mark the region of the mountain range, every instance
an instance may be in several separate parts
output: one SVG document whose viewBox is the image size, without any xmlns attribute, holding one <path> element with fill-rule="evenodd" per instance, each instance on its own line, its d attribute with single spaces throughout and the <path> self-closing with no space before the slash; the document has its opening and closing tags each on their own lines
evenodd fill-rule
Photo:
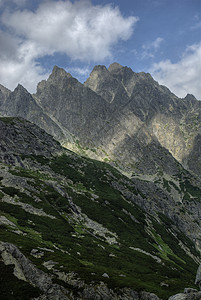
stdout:
<svg viewBox="0 0 201 300">
<path fill-rule="evenodd" d="M 130 68 L 114 63 L 107 69 L 103 66 L 96 66 L 85 83 L 83 84 L 62 69 L 55 66 L 52 73 L 47 81 L 43 80 L 38 85 L 36 94 L 30 95 L 20 84 L 12 93 L 0 85 L 0 112 L 5 116 L 19 116 L 35 123 L 52 135 L 65 146 L 78 152 L 82 149 L 83 154 L 110 162 L 115 166 L 131 175 L 137 173 L 155 174 L 160 169 L 170 174 L 174 168 L 175 159 L 186 168 L 199 176 L 201 171 L 201 161 L 199 153 L 201 146 L 201 102 L 195 99 L 192 95 L 188 95 L 183 99 L 178 98 L 165 87 L 154 81 L 150 74 L 142 73 L 134 73 Z"/>
<path fill-rule="evenodd" d="M 1 299 L 115 299 L 166 299 L 174 293 L 183 291 L 186 286 L 194 287 L 194 278 L 197 268 L 201 261 L 201 180 L 201 103 L 192 94 L 180 99 L 167 88 L 158 84 L 149 74 L 133 72 L 130 68 L 113 63 L 108 69 L 104 66 L 95 66 L 86 82 L 82 84 L 63 69 L 55 66 L 49 78 L 40 82 L 37 87 L 37 92 L 32 95 L 20 84 L 13 92 L 0 85 L 0 137 L 1 178 L 0 192 L 1 206 L 0 227 L 1 233 L 0 251 L 2 258 L 0 264 L 2 271 L 8 275 L 1 278 Z M 13 263 L 15 278 L 12 270 Z"/>
</svg>

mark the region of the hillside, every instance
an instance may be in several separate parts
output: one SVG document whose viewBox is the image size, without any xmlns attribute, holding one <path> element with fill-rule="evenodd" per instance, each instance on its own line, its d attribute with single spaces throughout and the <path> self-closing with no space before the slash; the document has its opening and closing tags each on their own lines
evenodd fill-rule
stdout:
<svg viewBox="0 0 201 300">
<path fill-rule="evenodd" d="M 171 295 L 182 290 L 187 286 L 194 287 L 194 279 L 200 260 L 200 253 L 196 249 L 193 239 L 197 238 L 197 248 L 199 248 L 200 222 L 198 212 L 200 208 L 200 189 L 192 185 L 192 176 L 180 166 L 180 173 L 168 180 L 160 176 L 152 182 L 135 178 L 129 179 L 108 164 L 80 156 L 63 148 L 49 135 L 33 124 L 21 118 L 11 118 L 1 117 L 0 122 L 1 137 L 0 144 L 0 183 L 0 212 L 0 227 L 1 279 L 0 283 L 1 299 L 30 299 L 34 297 L 38 299 L 157 299 L 166 299 Z M 177 197 L 170 196 L 177 192 Z"/>
<path fill-rule="evenodd" d="M 195 288 L 194 281 L 197 269 L 201 262 L 201 117 L 201 101 L 196 100 L 192 94 L 180 99 L 164 86 L 159 85 L 148 73 L 135 73 L 129 68 L 113 63 L 108 69 L 104 66 L 95 66 L 86 82 L 82 84 L 63 69 L 55 66 L 49 78 L 38 83 L 37 93 L 32 95 L 20 84 L 13 92 L 0 84 L 0 248 L 1 260 L 0 299 L 35 299 L 110 300 L 165 300 L 188 287 Z M 199 293 L 190 289 L 190 298 L 179 296 L 186 300 L 197 297 Z"/>
</svg>

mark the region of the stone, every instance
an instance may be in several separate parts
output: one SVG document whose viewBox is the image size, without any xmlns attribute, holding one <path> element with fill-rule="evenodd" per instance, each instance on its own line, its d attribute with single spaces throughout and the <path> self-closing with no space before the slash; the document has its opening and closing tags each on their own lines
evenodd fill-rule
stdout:
<svg viewBox="0 0 201 300">
<path fill-rule="evenodd" d="M 195 284 L 197 284 L 201 290 L 201 264 L 198 268 L 196 275 Z"/>
<path fill-rule="evenodd" d="M 151 293 L 143 291 L 141 292 L 140 293 L 140 300 L 160 300 L 160 298 L 156 295 L 153 293 Z"/>
<path fill-rule="evenodd" d="M 4 225 L 14 227 L 16 227 L 16 225 L 12 222 L 8 220 L 5 216 L 0 216 L 0 225 Z"/>
<path fill-rule="evenodd" d="M 185 288 L 184 290 L 184 294 L 189 294 L 196 293 L 199 292 L 195 289 L 191 288 Z"/>
<path fill-rule="evenodd" d="M 50 269 L 54 268 L 54 266 L 58 264 L 58 263 L 51 260 L 49 261 L 47 261 L 43 262 L 43 266 L 47 268 L 48 270 L 52 270 Z"/>
<path fill-rule="evenodd" d="M 30 282 L 33 286 L 37 286 L 43 293 L 48 294 L 48 299 L 69 300 L 66 294 L 70 293 L 66 289 L 62 287 L 57 284 L 53 284 L 51 277 L 47 274 L 41 270 L 37 269 L 30 261 L 30 260 L 25 257 L 15 245 L 8 243 L 0 242 L 0 253 L 2 257 L 6 264 L 15 264 L 15 275 L 20 279 Z"/>
<path fill-rule="evenodd" d="M 102 277 L 109 278 L 109 275 L 106 273 L 104 273 L 103 272 Z"/>
<path fill-rule="evenodd" d="M 180 294 L 177 294 L 168 298 L 168 300 L 187 300 L 187 295 L 182 293 L 178 293 Z"/>
<path fill-rule="evenodd" d="M 40 257 L 44 256 L 44 252 L 40 251 L 37 249 L 32 249 L 30 254 L 35 257 L 38 258 L 42 258 Z"/>
</svg>

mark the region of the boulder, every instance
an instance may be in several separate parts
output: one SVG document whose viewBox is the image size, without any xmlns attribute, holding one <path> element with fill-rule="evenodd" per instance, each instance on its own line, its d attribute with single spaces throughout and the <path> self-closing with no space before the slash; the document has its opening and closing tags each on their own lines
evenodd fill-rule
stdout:
<svg viewBox="0 0 201 300">
<path fill-rule="evenodd" d="M 201 290 L 201 265 L 200 265 L 197 271 L 195 282 L 195 284 L 197 284 Z"/>
<path fill-rule="evenodd" d="M 160 298 L 153 293 L 149 293 L 149 292 L 142 291 L 140 294 L 140 300 L 160 300 Z"/>
<path fill-rule="evenodd" d="M 192 288 L 185 288 L 184 290 L 184 294 L 194 294 L 198 292 L 196 289 Z"/>
<path fill-rule="evenodd" d="M 168 300 L 187 300 L 187 295 L 182 293 L 178 293 L 180 294 L 177 294 L 168 298 Z"/>
</svg>

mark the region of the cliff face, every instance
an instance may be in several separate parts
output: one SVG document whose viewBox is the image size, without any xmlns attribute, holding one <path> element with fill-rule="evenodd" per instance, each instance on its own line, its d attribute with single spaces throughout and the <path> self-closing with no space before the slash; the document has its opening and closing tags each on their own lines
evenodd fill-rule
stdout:
<svg viewBox="0 0 201 300">
<path fill-rule="evenodd" d="M 128 132 L 130 133 L 129 123 L 132 127 L 131 132 L 134 133 L 138 128 L 137 124 L 132 121 L 138 118 L 149 133 L 149 135 L 154 136 L 162 146 L 168 150 L 176 159 L 186 167 L 199 175 L 201 171 L 200 166 L 200 162 L 195 155 L 194 148 L 198 149 L 200 146 L 199 138 L 201 130 L 201 102 L 196 100 L 192 95 L 188 95 L 185 99 L 180 99 L 173 94 L 165 87 L 158 84 L 149 74 L 141 73 L 135 73 L 129 68 L 123 67 L 115 63 L 107 69 L 101 66 L 95 67 L 85 85 L 89 87 L 113 105 L 118 107 L 118 111 L 121 116 L 123 115 L 127 122 Z M 192 164 L 193 160 L 198 162 L 196 169 Z"/>
<path fill-rule="evenodd" d="M 49 79 L 38 84 L 37 93 L 34 97 L 43 109 L 46 112 L 62 126 L 68 130 L 71 134 L 82 141 L 82 143 L 87 145 L 93 137 L 94 133 L 103 127 L 111 112 L 108 104 L 104 101 L 95 93 L 90 89 L 85 87 L 68 73 L 61 69 L 55 67 Z M 65 142 L 69 142 L 67 138 Z"/>
<path fill-rule="evenodd" d="M 66 138 L 70 139 L 71 135 L 64 130 L 54 121 L 48 115 L 40 106 L 35 100 L 31 94 L 22 86 L 18 85 L 14 91 L 4 94 L 4 99 L 2 96 L 0 103 L 0 107 L 1 115 L 6 116 L 11 116 L 21 117 L 33 122 L 41 127 L 45 130 L 50 134 L 56 136 L 60 140 Z M 1 92 L 0 95 L 1 98 Z"/>
<path fill-rule="evenodd" d="M 200 146 L 199 138 L 200 130 L 200 118 L 201 106 L 199 101 L 189 96 L 184 99 L 179 99 L 165 87 L 159 85 L 149 74 L 141 73 L 135 73 L 129 68 L 114 63 L 107 69 L 103 66 L 96 66 L 83 86 L 63 70 L 62 75 L 54 69 L 53 73 L 47 81 L 39 84 L 36 96 L 42 107 L 61 124 L 78 139 L 82 147 L 96 149 L 96 154 L 85 151 L 85 153 L 100 159 L 110 160 L 114 164 L 129 172 L 146 173 L 155 173 L 159 169 L 163 169 L 168 165 L 175 165 L 173 159 L 171 164 L 170 159 L 161 164 L 155 157 L 165 157 L 163 147 L 169 151 L 176 160 L 195 173 L 200 174 L 201 168 L 200 161 L 197 160 L 196 169 L 192 163 L 197 157 L 195 153 Z M 66 141 L 68 147 L 72 146 Z M 76 151 L 76 145 L 72 148 Z M 170 168 L 164 172 L 170 172 Z"/>
<path fill-rule="evenodd" d="M 194 177 L 180 166 L 180 172 L 175 176 L 159 174 L 155 177 L 136 176 L 130 179 L 108 164 L 80 156 L 64 148 L 48 134 L 37 126 L 21 118 L 0 117 L 0 124 L 0 257 L 0 291 L 1 299 L 13 299 L 13 294 L 20 299 L 66 299 L 77 300 L 81 299 L 152 300 L 165 299 L 188 286 L 195 288 L 193 279 L 200 261 L 200 218 L 201 208 L 199 196 L 201 192 Z"/>
</svg>

